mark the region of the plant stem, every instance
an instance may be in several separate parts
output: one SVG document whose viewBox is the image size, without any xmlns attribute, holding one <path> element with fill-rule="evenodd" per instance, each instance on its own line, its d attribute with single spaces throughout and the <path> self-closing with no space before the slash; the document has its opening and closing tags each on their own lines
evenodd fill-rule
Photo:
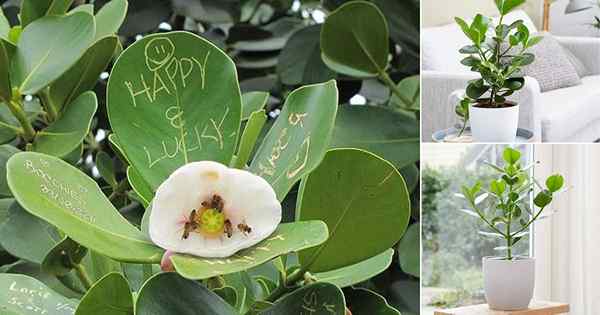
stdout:
<svg viewBox="0 0 600 315">
<path fill-rule="evenodd" d="M 7 104 L 11 112 L 19 122 L 21 124 L 23 131 L 23 137 L 27 142 L 31 142 L 35 136 L 35 131 L 31 123 L 27 117 L 21 102 L 17 100 L 10 100 Z"/>
<path fill-rule="evenodd" d="M 282 283 L 268 296 L 265 299 L 265 301 L 274 302 L 280 297 L 294 288 L 291 286 L 303 279 L 307 271 L 303 267 L 292 274 Z"/>
<path fill-rule="evenodd" d="M 75 270 L 77 275 L 84 287 L 88 290 L 92 287 L 93 283 L 86 271 L 84 266 L 81 264 L 75 264 L 74 267 Z"/>
<path fill-rule="evenodd" d="M 380 72 L 379 70 L 379 78 L 389 87 L 392 92 L 392 93 L 405 105 L 401 108 L 408 111 L 417 112 L 419 111 L 419 109 L 411 108 L 411 101 L 409 100 L 401 93 L 396 84 L 389 76 L 385 71 L 381 70 Z"/>
<path fill-rule="evenodd" d="M 110 201 L 112 201 L 128 189 L 130 186 L 127 178 L 123 179 L 108 197 Z"/>
<path fill-rule="evenodd" d="M 47 114 L 47 115 L 49 122 L 55 122 L 58 117 L 58 112 L 56 108 L 50 99 L 45 90 L 44 92 L 40 93 L 39 96 L 42 104 Z"/>
</svg>

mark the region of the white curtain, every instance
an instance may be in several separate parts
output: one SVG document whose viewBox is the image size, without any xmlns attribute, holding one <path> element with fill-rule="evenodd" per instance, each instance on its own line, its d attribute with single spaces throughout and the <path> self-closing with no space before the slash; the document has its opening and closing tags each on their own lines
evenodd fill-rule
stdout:
<svg viewBox="0 0 600 315">
<path fill-rule="evenodd" d="M 565 177 L 567 190 L 555 198 L 550 210 L 555 212 L 551 217 L 539 222 L 534 228 L 533 254 L 536 258 L 536 298 L 540 300 L 550 300 L 570 303 L 571 309 L 570 315 L 600 315 L 600 144 L 582 145 L 537 145 L 535 151 L 536 158 L 541 164 L 536 176 L 537 180 L 544 179 L 550 174 L 559 173 Z"/>
</svg>

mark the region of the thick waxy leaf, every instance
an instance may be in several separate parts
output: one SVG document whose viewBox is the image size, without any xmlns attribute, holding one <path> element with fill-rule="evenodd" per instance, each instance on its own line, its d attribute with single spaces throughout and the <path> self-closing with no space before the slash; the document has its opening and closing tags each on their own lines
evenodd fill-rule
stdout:
<svg viewBox="0 0 600 315">
<path fill-rule="evenodd" d="M 381 253 L 390 248 L 402 237 L 407 226 L 410 214 L 410 201 L 406 185 L 402 177 L 392 164 L 368 152 L 355 149 L 336 149 L 328 152 L 320 165 L 302 181 L 298 195 L 297 216 L 298 220 L 323 220 L 329 226 L 329 239 L 320 246 L 299 252 L 300 265 L 312 272 L 324 272 L 355 264 Z M 350 243 L 353 250 L 347 250 Z"/>
<path fill-rule="evenodd" d="M 6 17 L 2 8 L 0 8 L 0 38 L 3 39 L 8 40 L 8 34 L 11 28 L 8 20 Z"/>
<path fill-rule="evenodd" d="M 110 273 L 95 283 L 93 287 L 85 294 L 77 308 L 75 315 L 101 314 L 104 315 L 129 315 L 133 314 L 133 300 L 127 280 L 120 273 Z"/>
<path fill-rule="evenodd" d="M 34 94 L 54 81 L 72 66 L 80 58 L 91 43 L 95 33 L 94 17 L 82 11 L 63 16 L 47 16 L 37 20 L 23 30 L 17 45 L 17 49 L 14 62 L 17 79 L 22 94 Z"/>
<path fill-rule="evenodd" d="M 123 218 L 104 195 L 95 181 L 67 163 L 57 158 L 35 152 L 23 152 L 15 155 L 10 159 L 7 166 L 8 172 L 7 176 L 9 185 L 17 201 L 29 212 L 47 221 L 61 230 L 67 235 L 77 242 L 88 248 L 120 261 L 131 262 L 159 262 L 163 251 L 148 241 L 145 235 Z"/>
<path fill-rule="evenodd" d="M 325 83 L 306 86 L 297 89 L 290 93 L 279 116 L 265 138 L 254 157 L 250 166 L 250 170 L 266 179 L 274 188 L 279 200 L 282 200 L 294 184 L 303 176 L 315 168 L 321 161 L 329 144 L 337 110 L 338 94 L 335 81 Z"/>
<path fill-rule="evenodd" d="M 331 146 L 338 148 L 360 148 L 374 153 L 390 161 L 399 169 L 409 164 L 419 160 L 419 149 L 420 143 L 418 122 L 413 118 L 381 107 L 363 106 L 340 106 L 336 120 Z"/>
<path fill-rule="evenodd" d="M 407 108 L 420 109 L 420 76 L 416 75 L 404 79 L 397 84 L 397 88 L 400 92 L 404 99 L 409 100 L 411 104 L 405 104 L 396 94 L 392 94 L 390 101 L 392 105 L 397 108 Z"/>
<path fill-rule="evenodd" d="M 346 293 L 346 297 L 349 301 L 347 306 L 351 311 L 353 315 L 369 315 L 373 314 L 384 315 L 402 315 L 399 311 L 390 306 L 387 302 L 384 297 L 370 290 L 362 288 L 351 288 Z"/>
<path fill-rule="evenodd" d="M 134 191 L 141 197 L 144 203 L 144 207 L 148 206 L 154 197 L 154 192 L 152 188 L 145 181 L 134 167 L 129 166 L 127 169 L 127 178 Z"/>
<path fill-rule="evenodd" d="M 307 222 L 300 222 L 281 224 L 273 234 L 260 243 L 248 249 L 243 250 L 228 258 L 202 258 L 184 255 L 175 255 L 171 259 L 178 273 L 187 278 L 194 279 L 203 279 L 219 275 L 232 273 L 248 269 L 266 262 L 278 256 L 288 253 L 316 246 L 323 243 L 327 238 L 327 228 L 323 222 L 317 221 L 311 221 Z"/>
<path fill-rule="evenodd" d="M 118 184 L 115 174 L 114 164 L 112 159 L 109 154 L 103 151 L 99 151 L 96 155 L 95 159 L 95 163 L 99 173 L 106 183 L 107 183 L 114 189 Z"/>
<path fill-rule="evenodd" d="M 234 64 L 228 56 L 209 42 L 195 35 L 185 32 L 173 32 L 150 35 L 132 45 L 122 53 L 112 71 L 108 87 L 108 113 L 112 129 L 118 136 L 125 154 L 131 163 L 150 186 L 155 189 L 177 168 L 192 161 L 210 160 L 228 164 L 232 158 L 238 136 L 241 116 L 241 98 Z"/>
<path fill-rule="evenodd" d="M 347 287 L 367 280 L 382 272 L 388 268 L 392 262 L 394 251 L 393 249 L 389 249 L 378 255 L 353 265 L 329 271 L 313 274 L 321 282 L 327 282 L 332 283 L 340 287 Z"/>
<path fill-rule="evenodd" d="M 266 104 L 269 97 L 269 92 L 264 92 L 257 91 L 253 92 L 247 92 L 242 95 L 242 120 L 247 120 L 250 116 L 253 113 L 264 108 Z"/>
<path fill-rule="evenodd" d="M 274 304 L 275 305 L 260 313 L 262 315 L 297 314 L 302 314 L 307 310 L 311 310 L 309 314 L 320 315 L 342 315 L 346 314 L 345 300 L 341 289 L 330 283 L 315 283 L 303 287 L 284 297 Z"/>
<path fill-rule="evenodd" d="M 376 5 L 365 1 L 353 1 L 341 6 L 329 15 L 322 27 L 321 36 L 321 48 L 323 61 L 333 70 L 350 76 L 365 77 L 376 76 L 385 70 L 388 64 L 389 43 L 388 30 L 385 18 Z"/>
<path fill-rule="evenodd" d="M 291 35 L 296 31 L 304 27 L 306 25 L 302 21 L 296 18 L 287 17 L 279 19 L 261 28 L 261 30 L 270 36 L 266 38 L 252 39 L 245 39 L 237 41 L 232 45 L 233 48 L 244 51 L 258 52 L 273 51 L 282 49 Z"/>
<path fill-rule="evenodd" d="M 9 158 L 20 151 L 19 149 L 10 145 L 1 145 L 0 148 L 0 197 L 8 197 L 13 196 L 11 192 L 6 181 L 6 164 Z M 2 103 L 0 106 L 4 106 Z"/>
<path fill-rule="evenodd" d="M 33 150 L 38 152 L 60 157 L 67 155 L 79 146 L 88 133 L 92 119 L 96 111 L 98 105 L 95 93 L 90 91 L 79 96 L 67 107 L 58 120 L 45 129 L 38 132 L 35 137 L 33 144 Z"/>
<path fill-rule="evenodd" d="M 136 301 L 136 314 L 151 315 L 211 315 L 215 314 L 224 315 L 238 315 L 237 311 L 220 297 L 198 282 L 183 278 L 174 273 L 161 273 L 150 278 L 143 286 Z"/>
<path fill-rule="evenodd" d="M 250 158 L 252 151 L 254 148 L 258 138 L 266 121 L 266 116 L 264 110 L 260 110 L 251 114 L 245 126 L 245 128 L 242 134 L 238 151 L 236 158 L 235 167 L 238 168 L 244 168 L 247 162 Z"/>
<path fill-rule="evenodd" d="M 116 34 L 123 23 L 125 19 L 127 12 L 128 4 L 127 0 L 112 0 L 102 6 L 102 7 L 98 12 L 95 17 L 96 23 L 96 34 L 95 38 L 98 39 L 102 38 L 108 35 Z"/>
<path fill-rule="evenodd" d="M 398 253 L 401 267 L 404 272 L 411 275 L 416 277 L 420 277 L 420 223 L 415 223 L 410 226 L 407 230 L 400 243 L 398 247 Z"/>
<path fill-rule="evenodd" d="M 70 273 L 70 272 L 75 265 L 80 263 L 87 253 L 87 249 L 78 244 L 69 238 L 66 237 L 50 250 L 46 255 L 42 263 L 42 270 L 51 274 L 59 276 L 64 276 Z"/>
<path fill-rule="evenodd" d="M 54 0 L 23 0 L 21 4 L 21 8 L 20 17 L 22 27 L 26 27 L 30 23 L 35 20 L 45 15 L 53 1 Z"/>
<path fill-rule="evenodd" d="M 295 33 L 289 40 L 279 56 L 277 68 L 277 72 L 284 84 L 290 85 L 309 84 L 326 81 L 335 77 L 335 73 L 330 70 L 323 62 L 321 58 L 320 39 L 321 25 L 314 25 L 305 28 Z"/>
<path fill-rule="evenodd" d="M 4 40 L 0 39 L 0 100 L 9 101 L 12 97 L 12 91 L 10 79 L 9 75 L 10 63 L 8 52 L 5 47 Z"/>
<path fill-rule="evenodd" d="M 50 86 L 49 93 L 50 102 L 58 109 L 65 107 L 75 100 L 79 96 L 86 91 L 93 89 L 97 82 L 101 73 L 105 70 L 112 58 L 118 45 L 118 38 L 115 36 L 109 36 L 96 41 L 83 55 L 76 64 L 63 74 Z"/>
<path fill-rule="evenodd" d="M 37 264 L 41 264 L 49 250 L 61 241 L 62 237 L 55 228 L 44 221 L 30 214 L 14 202 L 8 207 L 8 217 L 0 227 L 0 245 L 8 252 L 14 256 Z"/>
<path fill-rule="evenodd" d="M 16 274 L 0 274 L 0 313 L 5 314 L 36 315 L 42 314 L 63 315 L 73 315 L 77 306 L 77 301 L 69 299 L 55 292 L 39 281 L 33 278 L 24 275 Z"/>
</svg>

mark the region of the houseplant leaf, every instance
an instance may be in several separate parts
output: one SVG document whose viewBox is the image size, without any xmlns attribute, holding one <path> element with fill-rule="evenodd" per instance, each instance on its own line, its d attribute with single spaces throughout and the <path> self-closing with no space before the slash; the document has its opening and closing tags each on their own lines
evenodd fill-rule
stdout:
<svg viewBox="0 0 600 315">
<path fill-rule="evenodd" d="M 2 8 L 0 8 L 0 39 L 8 40 L 8 34 L 11 28 L 8 20 L 6 17 Z"/>
<path fill-rule="evenodd" d="M 267 92 L 253 91 L 255 92 L 247 92 L 242 95 L 242 120 L 247 120 L 250 116 L 253 113 L 264 108 L 266 104 L 269 97 L 269 93 Z"/>
<path fill-rule="evenodd" d="M 29 212 L 45 220 L 58 228 L 78 243 L 90 249 L 117 260 L 128 262 L 159 262 L 163 251 L 148 241 L 145 235 L 123 218 L 103 194 L 96 182 L 69 164 L 57 158 L 34 152 L 22 152 L 13 156 L 7 164 L 8 172 L 7 176 L 9 185 L 17 201 Z"/>
<path fill-rule="evenodd" d="M 420 274 L 420 225 L 417 221 L 417 223 L 410 225 L 403 237 L 398 246 L 398 254 L 402 270 L 406 273 L 418 278 Z"/>
<path fill-rule="evenodd" d="M 136 302 L 136 313 L 147 315 L 169 315 L 173 314 L 184 315 L 210 315 L 214 314 L 225 315 L 238 315 L 237 311 L 220 297 L 198 282 L 183 278 L 174 273 L 162 273 L 154 276 L 147 281 L 141 289 Z"/>
<path fill-rule="evenodd" d="M 342 288 L 356 284 L 367 280 L 386 270 L 392 262 L 394 251 L 393 249 L 388 249 L 382 253 L 355 264 L 326 272 L 316 273 L 313 275 L 321 282 L 328 282 Z"/>
<path fill-rule="evenodd" d="M 312 84 L 329 80 L 335 77 L 335 73 L 328 68 L 323 62 L 321 58 L 320 41 L 321 25 L 313 25 L 302 29 L 293 34 L 279 56 L 276 70 L 282 82 L 287 85 Z"/>
<path fill-rule="evenodd" d="M 371 77 L 376 76 L 384 71 L 388 65 L 389 39 L 387 24 L 383 15 L 376 5 L 365 1 L 352 1 L 342 5 L 327 17 L 321 31 L 321 48 L 323 60 L 327 66 L 339 73 L 357 77 Z"/>
<path fill-rule="evenodd" d="M 92 90 L 97 83 L 100 75 L 106 68 L 112 59 L 118 44 L 118 38 L 115 36 L 108 36 L 97 41 L 91 45 L 76 63 L 68 71 L 63 74 L 50 86 L 49 93 L 50 102 L 59 110 L 67 106 L 85 91 Z"/>
<path fill-rule="evenodd" d="M 295 314 L 301 314 L 309 308 L 312 314 L 317 315 L 342 315 L 346 314 L 345 300 L 341 289 L 330 283 L 314 283 L 305 286 L 285 296 L 278 301 L 271 307 L 260 313 L 262 315 Z"/>
<path fill-rule="evenodd" d="M 329 143 L 337 109 L 338 95 L 335 81 L 331 80 L 326 83 L 304 86 L 295 90 L 289 94 L 278 118 L 267 134 L 263 142 L 254 156 L 250 168 L 252 172 L 266 179 L 273 187 L 279 200 L 282 200 L 291 188 L 299 179 L 317 166 L 324 156 Z"/>
<path fill-rule="evenodd" d="M 363 288 L 352 288 L 345 293 L 348 300 L 348 307 L 354 315 L 368 315 L 372 314 L 385 315 L 401 315 L 399 311 L 390 306 L 387 302 L 384 297 L 370 290 Z"/>
<path fill-rule="evenodd" d="M 56 229 L 44 221 L 30 214 L 21 207 L 17 202 L 13 202 L 8 208 L 8 216 L 3 224 L 0 225 L 0 244 L 3 248 L 14 256 L 38 264 L 42 263 L 48 251 L 61 241 L 62 237 Z"/>
<path fill-rule="evenodd" d="M 109 154 L 103 151 L 99 151 L 96 155 L 95 159 L 95 163 L 99 173 L 106 183 L 110 185 L 113 189 L 113 190 L 117 187 L 118 183 L 115 174 L 114 164 L 112 159 Z"/>
<path fill-rule="evenodd" d="M 251 114 L 246 124 L 240 140 L 238 151 L 236 156 L 235 167 L 238 168 L 244 168 L 251 156 L 251 154 L 255 146 L 257 140 L 260 135 L 267 118 L 264 110 L 259 110 Z"/>
<path fill-rule="evenodd" d="M 95 17 L 96 23 L 96 33 L 95 38 L 100 39 L 106 36 L 116 34 L 123 23 L 125 19 L 127 12 L 128 4 L 127 0 L 112 0 L 103 5 L 98 12 Z"/>
<path fill-rule="evenodd" d="M 10 79 L 9 74 L 10 65 L 10 61 L 9 56 L 4 43 L 4 40 L 0 39 L 0 100 L 9 101 L 12 99 L 12 91 Z"/>
<path fill-rule="evenodd" d="M 111 125 L 119 140 L 125 153 L 131 164 L 154 190 L 177 168 L 192 161 L 209 160 L 229 164 L 235 148 L 241 119 L 241 99 L 235 66 L 229 57 L 210 42 L 188 32 L 172 32 L 146 36 L 129 47 L 121 54 L 112 70 L 108 85 L 107 98 L 108 114 Z"/>
<path fill-rule="evenodd" d="M 404 104 L 400 98 L 393 93 L 390 100 L 390 104 L 396 108 L 407 108 L 420 109 L 420 76 L 416 75 L 404 79 L 397 84 L 397 88 L 404 97 L 404 99 L 410 100 L 412 102 L 409 104 Z"/>
<path fill-rule="evenodd" d="M 333 137 L 331 143 L 331 147 L 338 148 L 360 148 L 374 153 L 390 161 L 399 169 L 409 164 L 419 160 L 419 154 L 420 142 L 418 121 L 411 117 L 381 107 L 365 106 L 339 106 Z"/>
<path fill-rule="evenodd" d="M 106 315 L 129 315 L 133 314 L 133 300 L 127 280 L 120 273 L 109 273 L 93 285 L 84 296 L 80 302 L 76 310 L 75 315 L 99 314 Z"/>
<path fill-rule="evenodd" d="M 64 276 L 70 273 L 74 266 L 75 265 L 80 263 L 87 253 L 87 249 L 78 244 L 66 236 L 50 250 L 46 255 L 42 263 L 42 270 L 47 273 L 59 276 Z"/>
<path fill-rule="evenodd" d="M 0 196 L 4 197 L 8 197 L 13 196 L 11 192 L 6 181 L 6 164 L 9 158 L 20 151 L 19 149 L 13 146 L 9 145 L 0 145 Z M 4 106 L 1 103 L 0 106 Z"/>
<path fill-rule="evenodd" d="M 95 29 L 93 17 L 86 12 L 77 12 L 63 16 L 46 16 L 35 21 L 24 29 L 17 44 L 17 48 L 14 63 L 14 69 L 21 94 L 34 94 L 54 81 L 72 66 L 81 56 L 89 46 L 94 37 Z"/>
<path fill-rule="evenodd" d="M 296 216 L 298 220 L 323 220 L 329 227 L 329 239 L 321 245 L 299 252 L 299 261 L 302 266 L 312 272 L 322 272 L 336 269 L 355 264 L 385 251 L 393 246 L 402 236 L 407 226 L 410 214 L 410 201 L 405 182 L 397 170 L 388 162 L 371 153 L 356 149 L 335 149 L 328 152 L 320 165 L 301 182 L 298 198 Z M 348 250 L 348 244 L 352 244 L 352 250 Z"/>
<path fill-rule="evenodd" d="M 60 157 L 64 156 L 71 152 L 79 146 L 88 133 L 92 120 L 98 105 L 96 95 L 91 90 L 78 97 L 65 109 L 60 118 L 48 127 L 36 133 L 33 143 L 33 150 L 38 152 Z"/>
<path fill-rule="evenodd" d="M 288 253 L 315 246 L 324 242 L 327 237 L 327 229 L 324 223 L 319 221 L 310 221 L 306 222 L 298 222 L 281 224 L 273 234 L 260 243 L 250 248 L 241 251 L 229 258 L 201 258 L 184 255 L 173 255 L 171 259 L 178 273 L 187 278 L 194 279 L 204 279 L 215 276 L 232 273 L 248 269 L 266 262 L 278 256 Z"/>
<path fill-rule="evenodd" d="M 55 292 L 39 281 L 33 278 L 24 275 L 16 274 L 0 274 L 0 310 L 2 314 L 9 312 L 13 314 L 28 315 L 34 315 L 41 314 L 45 309 L 48 314 L 57 315 L 73 315 L 77 304 L 77 300 L 71 300 Z"/>
<path fill-rule="evenodd" d="M 144 203 L 144 207 L 148 206 L 154 197 L 154 192 L 150 186 L 145 181 L 134 167 L 130 166 L 127 169 L 127 178 L 134 191 L 143 199 Z"/>
</svg>

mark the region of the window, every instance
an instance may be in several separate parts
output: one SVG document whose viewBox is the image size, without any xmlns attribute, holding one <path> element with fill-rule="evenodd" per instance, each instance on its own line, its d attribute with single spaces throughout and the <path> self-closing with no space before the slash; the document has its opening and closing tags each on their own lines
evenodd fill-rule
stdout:
<svg viewBox="0 0 600 315">
<path fill-rule="evenodd" d="M 455 195 L 460 192 L 462 185 L 472 186 L 477 180 L 486 183 L 497 176 L 496 172 L 483 162 L 502 164 L 503 145 L 479 144 L 475 145 L 455 144 L 446 145 L 423 145 L 422 152 L 423 171 L 422 176 L 422 244 L 423 248 L 422 301 L 425 315 L 433 313 L 433 309 L 460 306 L 469 304 L 484 303 L 482 264 L 482 257 L 503 255 L 494 249 L 501 246 L 499 240 L 479 235 L 478 231 L 486 229 L 479 219 L 465 214 L 458 210 L 468 208 L 465 200 Z M 517 255 L 529 255 L 530 247 L 530 238 L 526 235 L 513 250 Z M 532 163 L 533 145 L 522 145 L 515 147 L 522 152 L 523 165 Z M 524 202 L 531 207 L 530 198 Z"/>
</svg>

